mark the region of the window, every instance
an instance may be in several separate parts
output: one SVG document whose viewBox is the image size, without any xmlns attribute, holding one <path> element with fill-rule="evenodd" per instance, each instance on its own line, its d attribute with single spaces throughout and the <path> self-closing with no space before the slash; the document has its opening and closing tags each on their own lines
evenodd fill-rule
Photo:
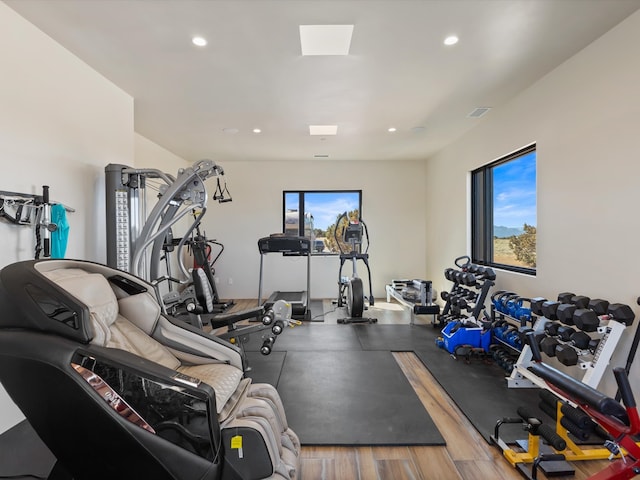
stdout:
<svg viewBox="0 0 640 480">
<path fill-rule="evenodd" d="M 312 250 L 314 254 L 322 254 L 339 253 L 335 240 L 334 233 L 337 221 L 342 214 L 346 212 L 350 218 L 358 219 L 361 211 L 361 202 L 362 192 L 358 190 L 349 190 L 345 191 L 283 191 L 283 232 L 288 235 L 311 237 L 312 243 Z"/>
<path fill-rule="evenodd" d="M 536 198 L 536 148 L 535 143 L 472 172 L 471 182 L 472 220 L 472 260 L 476 263 L 534 275 L 536 270 L 536 235 L 537 231 Z"/>
</svg>

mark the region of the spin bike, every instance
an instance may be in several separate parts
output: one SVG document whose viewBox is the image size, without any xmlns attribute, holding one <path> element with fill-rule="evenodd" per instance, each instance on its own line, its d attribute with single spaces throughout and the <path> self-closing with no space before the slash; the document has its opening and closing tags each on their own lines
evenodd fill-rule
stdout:
<svg viewBox="0 0 640 480">
<path fill-rule="evenodd" d="M 345 211 L 338 219 L 334 231 L 334 238 L 340 252 L 340 266 L 338 276 L 338 295 L 337 306 L 342 307 L 346 306 L 348 317 L 338 319 L 338 323 L 376 323 L 377 319 L 362 316 L 367 298 L 364 293 L 363 281 L 357 274 L 357 261 L 361 259 L 367 268 L 369 287 L 369 306 L 374 306 L 374 298 L 372 292 L 372 284 L 368 258 L 369 239 L 368 230 L 365 223 L 360 219 L 353 221 L 349 220 Z M 352 277 L 348 278 L 342 276 L 342 269 L 347 260 L 352 261 Z M 342 243 L 338 238 L 337 232 L 344 218 L 347 224 L 342 230 Z M 366 249 L 362 253 L 363 233 L 366 240 Z M 343 249 L 343 244 L 349 245 L 351 250 L 347 252 Z"/>
</svg>

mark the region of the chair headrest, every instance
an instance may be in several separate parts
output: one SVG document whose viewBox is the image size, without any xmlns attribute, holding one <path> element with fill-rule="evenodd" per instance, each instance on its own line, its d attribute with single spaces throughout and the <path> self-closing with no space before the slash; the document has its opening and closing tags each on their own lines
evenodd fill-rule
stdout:
<svg viewBox="0 0 640 480">
<path fill-rule="evenodd" d="M 67 268 L 43 272 L 44 275 L 85 305 L 89 310 L 94 335 L 92 343 L 105 346 L 110 337 L 109 327 L 116 321 L 118 314 L 118 302 L 114 292 L 108 281 L 101 273 L 90 273 L 78 268 Z"/>
</svg>

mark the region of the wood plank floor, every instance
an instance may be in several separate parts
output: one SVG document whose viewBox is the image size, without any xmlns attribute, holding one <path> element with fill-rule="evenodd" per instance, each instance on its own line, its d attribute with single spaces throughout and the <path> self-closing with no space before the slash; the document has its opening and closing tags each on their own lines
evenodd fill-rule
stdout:
<svg viewBox="0 0 640 480">
<path fill-rule="evenodd" d="M 302 447 L 300 479 L 305 480 L 506 480 L 523 478 L 503 457 L 499 449 L 486 442 L 437 382 L 418 358 L 411 352 L 393 353 L 396 360 L 440 431 L 446 442 L 446 446 L 370 447 L 306 446 Z M 410 312 L 392 301 L 392 303 L 378 302 L 374 308 L 378 323 L 393 324 L 405 324 L 411 321 Z M 575 462 L 576 475 L 565 477 L 550 477 L 557 480 L 573 479 L 584 480 L 605 467 L 608 461 Z M 324 324 L 336 324 L 336 318 L 330 301 L 325 301 L 325 322 L 317 325 L 319 329 Z M 236 310 L 256 306 L 255 300 L 237 301 Z M 423 318 L 416 318 L 416 323 L 429 322 Z M 538 478 L 545 479 L 544 474 L 539 473 Z"/>
</svg>

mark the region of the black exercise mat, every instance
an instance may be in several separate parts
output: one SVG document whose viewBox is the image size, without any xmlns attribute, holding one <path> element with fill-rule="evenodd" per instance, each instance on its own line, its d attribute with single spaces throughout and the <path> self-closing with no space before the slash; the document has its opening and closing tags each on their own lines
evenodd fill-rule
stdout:
<svg viewBox="0 0 640 480">
<path fill-rule="evenodd" d="M 363 350 L 402 351 L 416 351 L 435 344 L 435 338 L 437 331 L 432 326 L 416 325 L 390 325 L 368 324 L 353 325 Z"/>
<path fill-rule="evenodd" d="M 246 374 L 247 377 L 251 378 L 254 383 L 267 383 L 277 387 L 283 365 L 286 356 L 286 352 L 274 352 L 265 356 L 258 352 L 246 352 L 246 357 L 250 370 Z"/>
<path fill-rule="evenodd" d="M 521 406 L 553 427 L 554 422 L 538 408 L 540 388 L 508 388 L 505 377 L 506 371 L 494 363 L 487 364 L 478 359 L 471 359 L 469 365 L 460 359 L 456 360 L 445 350 L 438 348 L 435 344 L 436 331 L 432 333 L 434 339 L 426 348 L 414 351 L 434 377 L 483 437 L 489 442 L 497 421 L 505 417 L 517 417 L 517 409 Z M 527 437 L 520 424 L 500 426 L 500 438 L 510 443 Z"/>
<path fill-rule="evenodd" d="M 47 478 L 55 463 L 56 459 L 27 421 L 24 420 L 0 435 L 0 478 L 28 479 L 39 478 Z"/>
<path fill-rule="evenodd" d="M 273 351 L 329 351 L 338 350 L 342 351 L 355 350 L 361 350 L 361 346 L 355 331 L 351 325 L 326 325 L 324 324 L 307 323 L 291 328 L 285 328 L 283 332 L 278 336 L 273 347 Z M 252 335 L 244 346 L 246 352 L 255 351 L 259 351 L 262 342 L 261 335 Z"/>
<path fill-rule="evenodd" d="M 278 386 L 290 426 L 299 436 L 303 445 L 445 445 L 444 440 L 394 358 L 390 351 L 333 351 L 329 352 L 309 351 L 304 352 L 288 351 Z M 342 326 L 344 334 L 352 328 Z M 325 328 L 315 328 L 313 334 Z"/>
</svg>

